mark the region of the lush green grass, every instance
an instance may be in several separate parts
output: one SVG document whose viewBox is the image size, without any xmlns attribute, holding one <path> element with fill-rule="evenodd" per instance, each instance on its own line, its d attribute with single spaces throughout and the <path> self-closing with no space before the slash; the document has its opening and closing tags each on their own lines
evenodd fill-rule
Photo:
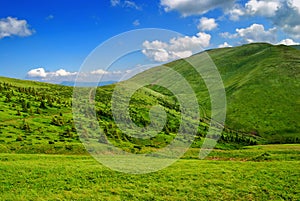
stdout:
<svg viewBox="0 0 300 201">
<path fill-rule="evenodd" d="M 7 200 L 300 200 L 300 190 L 299 181 L 300 177 L 299 160 L 288 159 L 255 161 L 239 160 L 249 158 L 260 153 L 256 150 L 264 152 L 276 153 L 280 155 L 289 155 L 283 150 L 296 151 L 299 157 L 300 145 L 275 145 L 273 146 L 263 146 L 247 148 L 244 155 L 236 157 L 233 151 L 223 152 L 232 160 L 224 161 L 218 160 L 217 155 L 209 160 L 181 159 L 171 166 L 161 171 L 144 175 L 132 175 L 115 172 L 101 165 L 90 156 L 82 156 L 13 154 L 0 154 L 1 185 L 0 190 L 0 200 Z"/>
</svg>

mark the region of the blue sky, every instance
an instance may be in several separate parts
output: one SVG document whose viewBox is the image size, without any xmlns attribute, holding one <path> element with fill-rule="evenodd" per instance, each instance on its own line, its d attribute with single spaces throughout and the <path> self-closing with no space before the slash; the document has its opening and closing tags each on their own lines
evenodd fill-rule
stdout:
<svg viewBox="0 0 300 201">
<path fill-rule="evenodd" d="M 201 46 L 205 49 L 232 46 L 255 42 L 266 42 L 274 44 L 282 43 L 287 45 L 298 44 L 300 40 L 300 1 L 296 0 L 206 0 L 199 1 L 191 0 L 154 0 L 150 1 L 134 0 L 92 0 L 86 1 L 80 0 L 76 1 L 66 0 L 2 0 L 0 10 L 0 76 L 31 79 L 57 83 L 67 80 L 69 81 L 74 79 L 86 57 L 99 45 L 110 38 L 127 31 L 146 28 L 160 28 L 180 32 L 182 36 L 175 37 L 163 40 L 159 38 L 146 40 L 140 44 L 144 52 L 134 54 L 115 63 L 114 71 L 108 71 L 99 64 L 99 69 L 94 69 L 94 74 L 113 75 L 108 79 L 119 79 L 124 70 L 119 66 L 128 65 L 145 65 L 149 66 L 188 56 L 196 52 L 196 47 Z"/>
</svg>

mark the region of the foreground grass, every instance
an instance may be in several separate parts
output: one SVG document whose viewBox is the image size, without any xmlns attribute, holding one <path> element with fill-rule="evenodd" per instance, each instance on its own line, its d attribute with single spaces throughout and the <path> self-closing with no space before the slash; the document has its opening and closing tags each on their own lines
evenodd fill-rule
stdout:
<svg viewBox="0 0 300 201">
<path fill-rule="evenodd" d="M 3 200 L 300 200 L 300 188 L 299 181 L 300 177 L 299 160 L 270 160 L 257 162 L 253 161 L 226 161 L 182 159 L 166 169 L 154 173 L 143 175 L 133 175 L 125 174 L 113 171 L 101 165 L 90 156 L 78 155 L 67 156 L 61 155 L 41 155 L 19 154 L 0 154 L 0 166 L 1 176 L 0 199 Z M 279 154 L 285 148 L 279 147 L 262 147 L 261 149 L 268 149 L 274 151 L 277 149 Z M 252 149 L 248 149 L 250 153 Z"/>
</svg>

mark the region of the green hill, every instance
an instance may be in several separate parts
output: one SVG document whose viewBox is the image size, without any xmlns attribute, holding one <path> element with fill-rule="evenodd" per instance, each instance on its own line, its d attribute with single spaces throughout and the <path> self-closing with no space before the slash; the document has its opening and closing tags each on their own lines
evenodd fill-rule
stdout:
<svg viewBox="0 0 300 201">
<path fill-rule="evenodd" d="M 281 45 L 275 46 L 268 44 L 251 44 L 233 48 L 216 49 L 208 51 L 208 53 L 216 65 L 220 73 L 224 83 L 227 99 L 227 113 L 225 126 L 229 132 L 236 131 L 239 133 L 249 134 L 262 137 L 269 143 L 282 143 L 299 141 L 300 127 L 299 119 L 300 103 L 299 77 L 300 67 L 300 51 L 293 48 Z M 200 60 L 203 59 L 203 54 L 198 54 L 186 60 L 179 60 L 166 65 L 175 70 L 186 78 L 196 93 L 202 110 L 202 116 L 209 117 L 210 111 L 210 101 L 209 94 L 202 79 L 187 61 L 191 60 L 195 61 L 199 60 L 199 67 L 201 67 Z M 150 75 L 157 69 L 153 68 L 136 76 L 134 79 L 141 79 Z M 161 87 L 151 87 L 152 89 L 164 94 L 171 95 Z M 170 86 L 176 85 L 176 80 L 169 79 L 169 76 L 165 76 Z M 159 78 L 164 80 L 164 75 Z"/>
<path fill-rule="evenodd" d="M 246 145 L 272 143 L 300 143 L 300 135 L 299 115 L 300 107 L 299 77 L 300 61 L 300 51 L 294 48 L 285 46 L 275 46 L 267 44 L 251 44 L 233 48 L 216 49 L 207 51 L 218 68 L 224 83 L 227 99 L 227 113 L 224 131 L 220 137 L 218 148 L 228 148 Z M 73 89 L 69 87 L 0 77 L 0 152 L 35 153 L 85 153 L 84 149 L 77 135 L 72 114 L 72 97 Z M 114 122 L 111 110 L 111 98 L 115 85 L 111 85 L 97 88 L 95 95 L 95 105 L 97 118 L 100 126 L 111 141 L 125 150 L 132 152 L 145 152 L 165 146 L 173 140 L 179 128 L 180 120 L 180 105 L 176 97 L 166 88 L 156 85 L 155 79 L 152 84 L 138 90 L 131 99 L 129 112 L 133 121 L 141 128 L 150 124 L 149 109 L 154 105 L 159 104 L 163 106 L 167 116 L 167 121 L 161 132 L 157 136 L 148 139 L 140 140 L 127 135 L 120 130 Z M 196 71 L 186 60 L 179 60 L 165 65 L 184 77 L 195 92 L 199 104 L 201 117 L 196 138 L 192 146 L 199 147 L 203 141 L 209 127 L 211 114 L 209 93 L 203 80 Z M 97 126 L 91 121 L 92 113 L 87 113 L 81 117 L 83 123 L 76 127 L 85 134 L 81 136 L 84 140 L 90 138 L 96 141 L 104 141 L 97 136 L 90 136 L 90 133 L 96 132 Z M 159 68 L 154 68 L 137 75 L 124 83 L 145 78 L 155 72 Z M 166 85 L 181 89 L 178 81 L 162 74 L 158 79 L 166 79 Z M 202 63 L 203 53 L 188 58 L 200 63 Z M 84 112 L 86 108 L 82 105 L 77 108 Z M 91 92 L 87 87 L 81 90 Z M 183 91 L 181 95 L 190 96 Z M 130 127 L 127 132 L 134 132 Z"/>
<path fill-rule="evenodd" d="M 290 46 L 297 49 L 300 50 L 300 45 L 292 45 L 294 46 Z"/>
</svg>

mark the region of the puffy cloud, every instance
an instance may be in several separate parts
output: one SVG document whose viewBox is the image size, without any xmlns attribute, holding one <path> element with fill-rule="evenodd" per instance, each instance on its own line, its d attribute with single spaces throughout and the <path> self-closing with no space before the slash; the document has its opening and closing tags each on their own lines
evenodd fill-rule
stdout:
<svg viewBox="0 0 300 201">
<path fill-rule="evenodd" d="M 233 47 L 227 43 L 227 42 L 223 42 L 225 43 L 219 45 L 218 48 L 222 48 L 231 47 Z"/>
<path fill-rule="evenodd" d="M 240 19 L 240 17 L 245 15 L 246 13 L 245 9 L 240 5 L 239 4 L 235 4 L 231 9 L 226 10 L 226 14 L 228 14 L 230 19 L 234 21 L 236 21 Z"/>
<path fill-rule="evenodd" d="M 230 19 L 234 21 L 236 21 L 240 19 L 240 17 L 245 16 L 261 16 L 269 18 L 276 16 L 276 12 L 277 12 L 281 5 L 281 0 L 267 0 L 269 1 L 261 0 L 250 0 L 244 5 L 236 4 L 232 7 L 231 8 L 226 10 L 225 13 L 228 14 Z"/>
<path fill-rule="evenodd" d="M 60 76 L 70 76 L 78 74 L 75 72 L 71 73 L 73 72 L 69 72 L 63 69 L 60 69 L 54 72 L 49 72 L 48 75 L 59 77 Z"/>
<path fill-rule="evenodd" d="M 203 0 L 199 1 L 191 0 L 160 0 L 160 5 L 165 8 L 163 9 L 167 12 L 175 10 L 179 12 L 184 16 L 197 15 L 201 15 L 206 13 L 211 10 L 213 10 L 217 8 L 224 8 L 224 9 L 229 7 L 232 6 L 235 0 Z"/>
<path fill-rule="evenodd" d="M 268 20 L 275 26 L 280 29 L 288 35 L 293 38 L 300 38 L 300 0 L 248 0 L 245 5 L 237 4 L 224 12 L 228 14 L 231 20 L 239 20 L 239 18 L 243 16 L 250 17 L 255 17 L 257 16 L 264 17 Z"/>
<path fill-rule="evenodd" d="M 218 25 L 215 20 L 214 18 L 210 18 L 202 17 L 199 21 L 198 29 L 201 31 L 210 31 L 218 27 Z"/>
<path fill-rule="evenodd" d="M 276 13 L 275 17 L 271 19 L 273 23 L 274 24 L 280 28 L 286 33 L 290 36 L 294 38 L 300 38 L 300 10 L 299 3 L 294 3 L 298 1 L 294 0 L 294 1 L 289 0 L 289 1 L 282 2 L 281 6 Z"/>
<path fill-rule="evenodd" d="M 298 0 L 292 0 L 291 3 L 292 7 L 297 8 L 300 13 L 300 1 Z"/>
<path fill-rule="evenodd" d="M 127 79 L 144 70 L 147 69 L 145 66 L 141 66 L 137 65 L 133 70 L 129 69 L 121 71 L 109 71 L 102 69 L 98 69 L 93 71 L 87 72 L 69 72 L 63 69 L 60 69 L 56 71 L 47 71 L 43 68 L 39 68 L 33 69 L 27 72 L 27 78 L 33 79 L 35 80 L 48 82 L 53 83 L 60 83 L 64 81 L 74 81 L 76 80 L 80 82 L 98 82 L 100 77 L 102 82 L 103 81 L 117 81 Z"/>
<path fill-rule="evenodd" d="M 276 11 L 279 9 L 280 5 L 281 5 L 280 0 L 270 0 L 266 1 L 258 0 L 250 0 L 249 2 L 245 4 L 246 10 L 247 13 L 251 15 L 258 15 L 266 17 L 272 17 L 276 15 Z"/>
<path fill-rule="evenodd" d="M 36 68 L 38 69 L 33 69 L 28 72 L 27 75 L 29 77 L 35 77 L 44 78 L 48 75 L 47 74 L 44 68 Z"/>
<path fill-rule="evenodd" d="M 277 30 L 276 28 L 272 28 L 268 30 L 265 30 L 264 26 L 260 24 L 254 24 L 247 28 L 237 29 L 235 34 L 231 34 L 226 32 L 221 34 L 224 38 L 240 38 L 244 41 L 243 42 L 249 43 L 258 42 L 264 42 L 275 43 L 276 41 Z"/>
<path fill-rule="evenodd" d="M 211 35 L 201 32 L 200 32 L 195 36 L 190 37 L 188 36 L 173 38 L 167 43 L 160 41 L 156 40 L 151 42 L 146 40 L 143 44 L 144 49 L 142 51 L 143 54 L 157 62 L 164 62 L 176 59 L 185 58 L 190 56 L 194 53 L 201 50 L 204 47 L 208 47 L 210 44 Z"/>
<path fill-rule="evenodd" d="M 278 45 L 281 44 L 289 46 L 292 45 L 300 45 L 300 43 L 298 43 L 296 42 L 291 39 L 285 39 L 281 41 L 278 43 Z"/>
<path fill-rule="evenodd" d="M 69 72 L 63 69 L 60 69 L 54 72 L 45 72 L 47 71 L 43 68 L 36 68 L 38 69 L 33 69 L 28 72 L 27 75 L 28 77 L 35 78 L 41 78 L 54 77 L 58 77 L 73 76 L 78 74 L 75 72 Z"/>
<path fill-rule="evenodd" d="M 6 17 L 8 18 L 4 18 L 0 19 L 0 39 L 5 37 L 16 36 L 24 37 L 32 35 L 34 32 L 34 30 L 31 30 L 28 25 L 26 20 L 19 20 L 16 18 L 10 17 Z"/>
</svg>

